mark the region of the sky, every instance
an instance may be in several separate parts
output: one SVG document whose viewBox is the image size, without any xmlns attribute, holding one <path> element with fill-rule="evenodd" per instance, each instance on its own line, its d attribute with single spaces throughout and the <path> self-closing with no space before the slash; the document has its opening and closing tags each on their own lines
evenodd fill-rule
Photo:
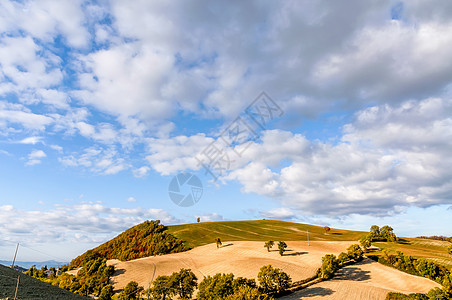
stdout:
<svg viewBox="0 0 452 300">
<path fill-rule="evenodd" d="M 162 1 L 0 0 L 0 259 L 11 260 L 17 243 L 21 244 L 17 259 L 24 261 L 56 260 L 67 261 L 145 220 L 156 219 L 167 225 L 200 221 L 276 219 L 347 229 L 368 230 L 372 224 L 391 225 L 398 236 L 452 235 L 452 18 L 452 2 L 445 0 L 379 1 Z M 183 206 L 171 201 L 174 195 L 194 195 L 192 206 Z M 180 193 L 170 184 L 179 173 Z M 188 177 L 199 180 L 197 184 L 183 181 Z"/>
</svg>

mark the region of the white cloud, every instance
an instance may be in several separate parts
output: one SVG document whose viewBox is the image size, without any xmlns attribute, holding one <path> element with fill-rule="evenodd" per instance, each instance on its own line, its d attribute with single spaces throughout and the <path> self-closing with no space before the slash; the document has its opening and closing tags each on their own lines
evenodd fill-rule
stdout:
<svg viewBox="0 0 452 300">
<path fill-rule="evenodd" d="M 180 221 L 162 209 L 146 209 L 138 207 L 133 209 L 117 208 L 108 207 L 98 203 L 80 203 L 72 206 L 65 206 L 61 205 L 49 210 L 24 210 L 16 208 L 11 205 L 5 205 L 0 207 L 0 234 L 3 236 L 15 236 L 17 240 L 20 240 L 25 243 L 46 243 L 69 242 L 73 239 L 78 239 L 81 235 L 89 236 L 99 242 L 106 241 L 106 237 L 116 234 L 137 224 L 149 219 L 159 219 L 163 224 L 167 225 L 179 223 Z"/>
<path fill-rule="evenodd" d="M 25 144 L 30 144 L 34 145 L 41 142 L 43 138 L 38 136 L 30 136 L 32 137 L 28 137 L 23 139 L 18 143 Z"/>
<path fill-rule="evenodd" d="M 226 221 L 226 219 L 221 215 L 217 213 L 207 213 L 209 214 L 195 215 L 195 219 L 200 218 L 200 222 L 207 222 L 222 221 Z"/>
<path fill-rule="evenodd" d="M 127 202 L 134 203 L 132 202 L 136 202 L 136 199 L 133 197 L 129 197 L 127 200 Z"/>
<path fill-rule="evenodd" d="M 146 177 L 150 170 L 150 168 L 146 166 L 144 166 L 137 169 L 133 170 L 133 174 L 135 177 L 139 178 Z"/>
<path fill-rule="evenodd" d="M 105 148 L 97 147 L 91 147 L 85 149 L 83 154 L 76 154 L 68 155 L 58 158 L 59 162 L 66 166 L 71 167 L 80 167 L 87 168 L 95 173 L 99 173 L 107 175 L 115 174 L 122 171 L 130 168 L 130 164 L 126 160 L 114 147 Z"/>
<path fill-rule="evenodd" d="M 294 212 L 291 210 L 287 208 L 282 207 L 280 208 L 273 209 L 266 211 L 262 211 L 258 213 L 264 218 L 269 219 L 289 220 L 293 220 L 296 216 Z"/>
<path fill-rule="evenodd" d="M 26 165 L 33 165 L 40 164 L 42 159 L 46 157 L 47 156 L 44 151 L 40 150 L 33 150 L 28 156 L 28 160 L 26 163 Z"/>
</svg>

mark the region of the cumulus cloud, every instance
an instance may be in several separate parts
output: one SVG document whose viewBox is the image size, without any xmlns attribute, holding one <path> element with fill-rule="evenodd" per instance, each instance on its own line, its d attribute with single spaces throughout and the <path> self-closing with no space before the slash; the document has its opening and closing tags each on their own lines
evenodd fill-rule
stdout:
<svg viewBox="0 0 452 300">
<path fill-rule="evenodd" d="M 28 156 L 28 161 L 26 162 L 26 166 L 27 165 L 33 166 L 32 165 L 40 164 L 42 159 L 46 157 L 47 156 L 44 151 L 40 150 L 33 150 Z"/>
<path fill-rule="evenodd" d="M 264 218 L 269 219 L 288 220 L 293 220 L 296 216 L 294 212 L 288 208 L 285 208 L 281 207 L 283 208 L 270 209 L 272 210 L 258 212 Z"/>
<path fill-rule="evenodd" d="M 80 239 L 81 236 L 87 236 L 91 239 L 101 239 L 105 242 L 105 237 L 110 235 L 113 232 L 118 233 L 148 219 L 159 220 L 166 225 L 179 223 L 181 221 L 162 209 L 147 209 L 138 207 L 130 209 L 109 207 L 99 203 L 80 203 L 72 206 L 59 205 L 52 209 L 43 211 L 37 210 L 25 210 L 16 208 L 11 205 L 0 206 L 0 231 L 2 236 L 15 236 L 17 240 L 25 240 L 30 243 L 63 242 L 68 242 L 74 239 Z"/>
<path fill-rule="evenodd" d="M 130 165 L 121 155 L 114 147 L 107 148 L 95 147 L 92 147 L 84 149 L 83 154 L 74 154 L 63 156 L 58 159 L 64 166 L 71 167 L 81 167 L 86 168 L 96 173 L 99 173 L 107 175 L 115 174 L 124 170 L 129 169 Z"/>
</svg>

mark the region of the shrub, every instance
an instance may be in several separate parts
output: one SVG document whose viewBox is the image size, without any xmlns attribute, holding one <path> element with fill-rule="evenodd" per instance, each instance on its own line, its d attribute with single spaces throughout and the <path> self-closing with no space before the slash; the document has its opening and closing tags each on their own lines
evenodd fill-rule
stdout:
<svg viewBox="0 0 452 300">
<path fill-rule="evenodd" d="M 291 285 L 291 280 L 290 276 L 281 270 L 277 268 L 273 268 L 270 264 L 266 266 L 263 266 L 258 274 L 258 280 L 260 289 L 265 293 L 269 294 L 273 294 L 280 293 L 286 290 Z"/>
<path fill-rule="evenodd" d="M 353 244 L 347 248 L 347 254 L 349 258 L 349 259 L 353 259 L 354 261 L 358 261 L 362 260 L 363 254 L 363 252 L 361 248 L 358 244 Z"/>
<path fill-rule="evenodd" d="M 322 265 L 320 269 L 319 277 L 323 279 L 327 279 L 332 278 L 334 274 L 339 268 L 339 264 L 337 259 L 335 255 L 331 254 L 326 254 L 322 259 Z"/>
</svg>

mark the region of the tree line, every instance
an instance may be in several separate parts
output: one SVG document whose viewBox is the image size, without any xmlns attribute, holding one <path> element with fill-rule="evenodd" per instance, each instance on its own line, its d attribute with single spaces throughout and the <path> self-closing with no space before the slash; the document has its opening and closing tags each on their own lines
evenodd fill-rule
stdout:
<svg viewBox="0 0 452 300">
<path fill-rule="evenodd" d="M 275 295 L 279 295 L 288 289 L 292 282 L 290 276 L 281 270 L 270 265 L 266 265 L 261 268 L 257 276 L 258 282 L 253 279 L 239 277 L 235 278 L 233 274 L 218 273 L 212 276 L 206 276 L 198 285 L 198 280 L 195 274 L 189 269 L 180 269 L 180 271 L 167 276 L 166 275 L 158 276 L 153 282 L 152 287 L 146 290 L 134 281 L 129 282 L 122 292 L 118 296 L 118 300 L 133 300 L 145 298 L 151 298 L 156 300 L 187 299 L 192 299 L 195 289 L 199 288 L 195 299 L 202 300 L 273 300 Z"/>
</svg>

